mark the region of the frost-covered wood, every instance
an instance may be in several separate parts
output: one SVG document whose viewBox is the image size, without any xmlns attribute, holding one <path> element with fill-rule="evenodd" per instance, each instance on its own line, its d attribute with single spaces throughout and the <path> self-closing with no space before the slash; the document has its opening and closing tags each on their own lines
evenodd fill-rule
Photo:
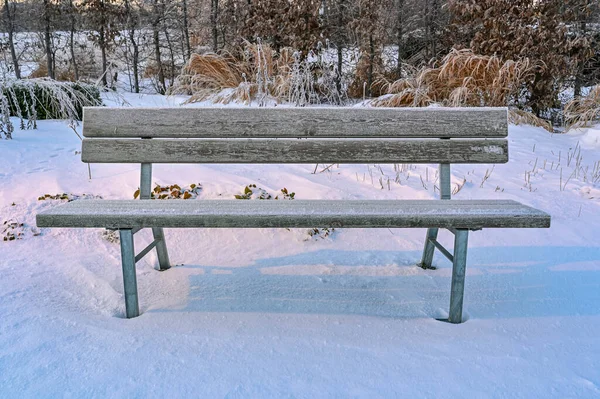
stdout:
<svg viewBox="0 0 600 399">
<path fill-rule="evenodd" d="M 473 139 L 461 140 L 408 140 L 386 139 L 187 139 L 144 140 L 140 139 L 83 139 L 82 161 L 93 163 L 288 163 L 502 163 L 508 162 L 508 144 L 506 139 L 478 140 Z"/>
<path fill-rule="evenodd" d="M 508 131 L 507 108 L 226 108 L 107 108 L 91 107 L 85 109 L 83 134 L 88 137 L 137 138 L 141 137 L 164 138 L 197 138 L 274 137 L 287 138 L 310 137 L 330 138 L 339 137 L 362 138 L 387 137 L 408 138 L 469 138 L 506 137 Z"/>
<path fill-rule="evenodd" d="M 497 228 L 534 228 L 550 226 L 550 216 L 543 212 L 510 200 L 345 200 L 246 201 L 226 200 L 165 200 L 147 201 L 125 200 L 90 200 L 72 202 L 37 215 L 37 226 L 42 227 L 99 227 L 116 228 L 155 227 L 173 228 L 224 227 L 249 228 L 284 227 L 334 227 L 355 228 L 378 227 L 398 228 L 417 227 L 430 227 L 464 229 Z"/>
<path fill-rule="evenodd" d="M 430 268 L 435 246 L 454 262 L 449 322 L 461 322 L 468 230 L 487 228 L 530 228 L 550 226 L 550 215 L 513 201 L 449 201 L 450 163 L 503 163 L 508 161 L 507 109 L 480 108 L 476 109 L 372 109 L 368 108 L 236 109 L 119 109 L 89 108 L 85 110 L 82 161 L 104 163 L 142 163 L 141 198 L 148 198 L 151 163 L 441 163 L 442 200 L 299 200 L 289 201 L 165 200 L 77 201 L 37 214 L 38 227 L 80 227 L 121 229 L 122 255 L 125 292 L 132 291 L 133 284 L 125 275 L 136 269 L 131 266 L 153 248 L 154 243 L 166 245 L 161 228 L 303 228 L 326 227 L 361 228 L 428 228 L 427 241 L 421 266 Z M 133 241 L 129 236 L 143 228 L 153 228 L 155 241 L 136 256 L 132 255 Z M 439 228 L 449 228 L 455 235 L 455 250 L 452 256 L 436 239 Z M 130 297 L 127 301 L 127 317 L 135 317 L 137 305 Z"/>
</svg>

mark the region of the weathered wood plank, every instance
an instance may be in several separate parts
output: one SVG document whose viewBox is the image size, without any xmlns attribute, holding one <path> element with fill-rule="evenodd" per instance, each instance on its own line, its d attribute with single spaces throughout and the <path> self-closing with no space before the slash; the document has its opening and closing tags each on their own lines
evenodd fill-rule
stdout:
<svg viewBox="0 0 600 399">
<path fill-rule="evenodd" d="M 299 138 L 304 137 L 327 138 L 343 137 L 358 138 L 392 137 L 401 138 L 487 138 L 508 136 L 507 108 L 319 108 L 130 108 L 115 108 L 91 107 L 84 109 L 83 135 L 87 137 L 137 138 L 142 137 L 165 138 Z"/>
<path fill-rule="evenodd" d="M 508 144 L 506 139 L 430 140 L 365 139 L 188 139 L 169 139 L 153 140 L 131 139 L 84 139 L 82 153 L 82 161 L 92 163 L 298 163 L 487 163 L 504 163 L 508 161 Z"/>
<path fill-rule="evenodd" d="M 149 227 L 180 228 L 219 227 L 254 228 L 279 227 L 334 227 L 355 228 L 378 227 L 401 228 L 421 227 L 466 229 L 495 228 L 531 228 L 550 227 L 550 215 L 514 201 L 440 200 L 303 200 L 283 201 L 201 200 L 148 200 L 144 201 L 130 200 L 87 200 L 68 203 L 37 215 L 38 227 L 94 227 L 119 228 Z"/>
</svg>

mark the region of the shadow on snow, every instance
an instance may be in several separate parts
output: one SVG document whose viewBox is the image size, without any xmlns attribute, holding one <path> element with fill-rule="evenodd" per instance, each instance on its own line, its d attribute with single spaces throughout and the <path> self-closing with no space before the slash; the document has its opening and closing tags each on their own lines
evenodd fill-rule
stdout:
<svg viewBox="0 0 600 399">
<path fill-rule="evenodd" d="M 446 317 L 450 294 L 451 264 L 437 253 L 433 264 L 439 265 L 439 270 L 425 271 L 415 266 L 420 258 L 420 251 L 358 251 L 321 250 L 289 256 L 261 259 L 249 266 L 230 268 L 206 265 L 186 265 L 181 267 L 203 272 L 190 275 L 188 303 L 182 310 L 153 309 L 149 312 L 247 312 L 313 314 L 363 315 L 398 318 L 433 318 Z M 480 247 L 469 249 L 465 294 L 465 313 L 475 318 L 500 318 L 593 315 L 600 314 L 600 247 Z"/>
</svg>

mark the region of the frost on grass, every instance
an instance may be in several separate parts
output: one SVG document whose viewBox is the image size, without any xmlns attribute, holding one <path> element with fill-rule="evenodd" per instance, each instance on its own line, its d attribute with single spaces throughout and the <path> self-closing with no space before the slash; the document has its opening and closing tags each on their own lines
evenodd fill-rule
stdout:
<svg viewBox="0 0 600 399">
<path fill-rule="evenodd" d="M 84 106 L 97 106 L 102 105 L 99 89 L 92 85 L 82 83 L 60 82 L 48 79 L 30 79 L 24 80 L 11 79 L 0 81 L 0 138 L 2 134 L 6 139 L 11 139 L 14 128 L 10 116 L 19 117 L 21 130 L 37 128 L 36 120 L 49 119 L 60 119 L 67 120 L 72 124 L 82 119 L 82 111 Z"/>
<path fill-rule="evenodd" d="M 254 184 L 250 184 L 245 186 L 241 194 L 234 195 L 235 199 L 242 200 L 294 200 L 296 194 L 295 192 L 291 192 L 285 187 L 275 194 L 271 194 L 266 190 Z M 318 228 L 305 229 L 286 229 L 289 231 L 294 231 L 299 232 L 300 240 L 305 241 L 323 239 L 330 237 L 334 232 L 335 228 Z"/>
</svg>

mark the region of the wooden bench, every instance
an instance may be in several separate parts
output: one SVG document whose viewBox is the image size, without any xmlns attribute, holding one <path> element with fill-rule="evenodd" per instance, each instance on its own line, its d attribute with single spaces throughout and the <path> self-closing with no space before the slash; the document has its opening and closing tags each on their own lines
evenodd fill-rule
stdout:
<svg viewBox="0 0 600 399">
<path fill-rule="evenodd" d="M 542 228 L 550 226 L 550 215 L 511 200 L 451 200 L 450 163 L 504 163 L 508 161 L 507 110 L 503 108 L 421 109 L 345 108 L 239 108 L 185 109 L 86 108 L 84 112 L 82 161 L 90 163 L 141 163 L 141 200 L 91 200 L 70 202 L 37 215 L 38 227 L 119 229 L 127 318 L 137 317 L 139 313 L 135 263 L 156 247 L 160 270 L 168 269 L 170 264 L 163 228 L 283 228 L 316 227 L 371 228 L 428 228 L 420 267 L 431 268 L 436 247 L 453 263 L 449 317 L 451 323 L 461 323 L 469 231 L 487 228 Z M 181 200 L 150 200 L 152 163 L 440 163 L 440 200 L 295 200 L 291 201 Z M 144 228 L 152 228 L 154 241 L 137 255 L 134 250 L 133 234 Z M 453 255 L 436 240 L 440 228 L 448 229 L 455 235 Z"/>
</svg>

